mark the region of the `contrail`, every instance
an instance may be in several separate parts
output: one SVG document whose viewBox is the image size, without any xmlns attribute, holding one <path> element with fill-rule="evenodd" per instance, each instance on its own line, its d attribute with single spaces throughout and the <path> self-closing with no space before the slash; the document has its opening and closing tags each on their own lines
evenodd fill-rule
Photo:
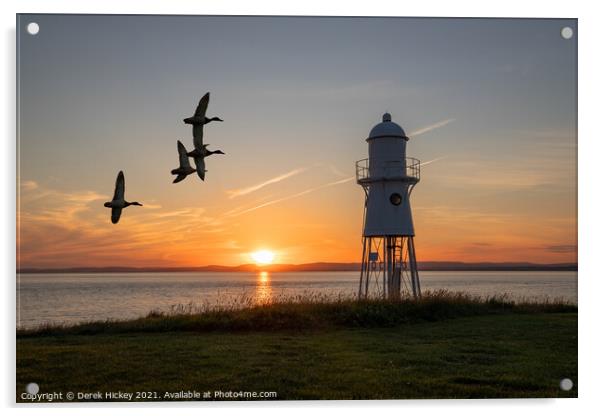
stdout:
<svg viewBox="0 0 602 416">
<path fill-rule="evenodd" d="M 279 182 L 286 179 L 301 173 L 307 170 L 309 168 L 306 167 L 302 168 L 298 168 L 278 176 L 272 178 L 261 183 L 244 188 L 231 190 L 227 191 L 229 198 L 233 198 L 251 193 L 256 191 L 268 185 Z"/>
<path fill-rule="evenodd" d="M 257 199 L 257 198 L 253 201 L 249 203 L 241 205 L 238 206 L 223 213 L 222 216 L 227 217 L 233 216 L 237 213 L 250 207 L 251 207 L 274 196 L 273 194 L 269 194 L 267 195 L 262 197 Z"/>
<path fill-rule="evenodd" d="M 328 166 L 331 171 L 332 172 L 336 175 L 340 177 L 344 177 L 347 176 L 346 174 L 342 172 L 332 164 L 328 165 Z"/>
<path fill-rule="evenodd" d="M 438 161 L 446 158 L 450 156 L 447 155 L 445 156 L 440 157 L 421 163 L 420 166 L 422 167 Z"/>
<path fill-rule="evenodd" d="M 454 119 L 456 118 L 450 118 L 430 125 L 411 132 L 409 134 L 410 137 L 415 136 L 417 136 L 438 128 L 442 127 L 456 120 Z"/>
<path fill-rule="evenodd" d="M 242 211 L 237 212 L 230 215 L 231 217 L 235 217 L 258 209 L 271 205 L 289 200 L 298 197 L 302 196 L 315 191 L 340 184 L 348 182 L 355 179 L 355 177 L 349 177 L 344 179 L 328 183 L 312 188 L 302 191 L 298 193 L 277 199 L 263 203 L 254 207 L 249 208 Z"/>
</svg>

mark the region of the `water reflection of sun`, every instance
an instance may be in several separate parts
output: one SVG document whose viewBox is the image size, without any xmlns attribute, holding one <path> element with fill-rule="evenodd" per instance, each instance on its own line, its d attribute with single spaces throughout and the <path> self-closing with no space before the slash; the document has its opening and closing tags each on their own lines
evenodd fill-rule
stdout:
<svg viewBox="0 0 602 416">
<path fill-rule="evenodd" d="M 269 303 L 272 298 L 272 288 L 270 280 L 270 276 L 267 271 L 263 271 L 258 274 L 257 279 L 255 298 L 258 304 L 262 304 Z"/>
</svg>

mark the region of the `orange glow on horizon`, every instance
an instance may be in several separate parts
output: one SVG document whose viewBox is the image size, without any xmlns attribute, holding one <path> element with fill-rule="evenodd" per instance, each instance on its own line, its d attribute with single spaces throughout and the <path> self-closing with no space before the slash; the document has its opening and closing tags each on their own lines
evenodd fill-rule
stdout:
<svg viewBox="0 0 602 416">
<path fill-rule="evenodd" d="M 251 257 L 256 264 L 259 265 L 265 265 L 272 264 L 275 257 L 275 255 L 272 251 L 264 249 L 251 253 Z"/>
<path fill-rule="evenodd" d="M 319 262 L 361 262 L 361 230 L 364 196 L 355 183 L 349 182 L 255 209 L 249 209 L 297 192 L 290 189 L 281 189 L 279 195 L 256 196 L 252 193 L 231 199 L 225 192 L 215 194 L 214 205 L 205 207 L 200 203 L 153 200 L 154 192 L 135 194 L 146 205 L 139 209 L 126 209 L 119 224 L 110 224 L 110 213 L 101 203 L 111 197 L 93 190 L 65 191 L 32 180 L 20 182 L 17 243 L 19 268 L 104 267 L 118 266 L 135 267 L 191 267 L 211 265 L 237 266 L 251 262 L 261 267 L 271 264 L 297 264 Z M 507 201 L 504 193 L 481 198 L 473 185 L 458 198 L 444 188 L 429 190 L 427 181 L 414 191 L 412 203 L 418 261 L 568 263 L 577 261 L 577 222 L 575 206 L 568 200 L 559 201 L 527 191 L 522 205 Z M 497 189 L 488 183 L 480 189 Z M 428 165 L 433 173 L 438 164 Z M 304 189 L 307 185 L 299 184 L 297 189 Z M 298 175 L 285 180 L 292 182 Z"/>
</svg>

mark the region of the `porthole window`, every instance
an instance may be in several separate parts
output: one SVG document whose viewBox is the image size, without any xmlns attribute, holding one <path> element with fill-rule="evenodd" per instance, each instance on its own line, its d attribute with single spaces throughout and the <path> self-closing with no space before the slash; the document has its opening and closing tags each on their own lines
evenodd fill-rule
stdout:
<svg viewBox="0 0 602 416">
<path fill-rule="evenodd" d="M 398 193 L 394 193 L 390 195 L 390 201 L 393 205 L 397 206 L 401 204 L 402 200 L 402 198 L 400 194 Z"/>
</svg>

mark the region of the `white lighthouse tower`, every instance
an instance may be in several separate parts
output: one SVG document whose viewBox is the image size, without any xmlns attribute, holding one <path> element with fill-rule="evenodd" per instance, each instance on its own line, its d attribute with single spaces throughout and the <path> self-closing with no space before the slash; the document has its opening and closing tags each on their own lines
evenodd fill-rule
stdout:
<svg viewBox="0 0 602 416">
<path fill-rule="evenodd" d="M 370 296 L 382 296 L 386 298 L 395 299 L 405 295 L 420 296 L 420 286 L 413 238 L 415 234 L 413 224 L 409 197 L 413 188 L 420 181 L 420 161 L 406 156 L 406 144 L 409 139 L 402 128 L 392 121 L 390 113 L 385 113 L 382 118 L 382 122 L 373 127 L 367 139 L 369 146 L 369 158 L 356 162 L 356 171 L 357 183 L 363 187 L 366 194 L 364 212 L 362 264 L 358 294 L 361 299 Z"/>
</svg>

